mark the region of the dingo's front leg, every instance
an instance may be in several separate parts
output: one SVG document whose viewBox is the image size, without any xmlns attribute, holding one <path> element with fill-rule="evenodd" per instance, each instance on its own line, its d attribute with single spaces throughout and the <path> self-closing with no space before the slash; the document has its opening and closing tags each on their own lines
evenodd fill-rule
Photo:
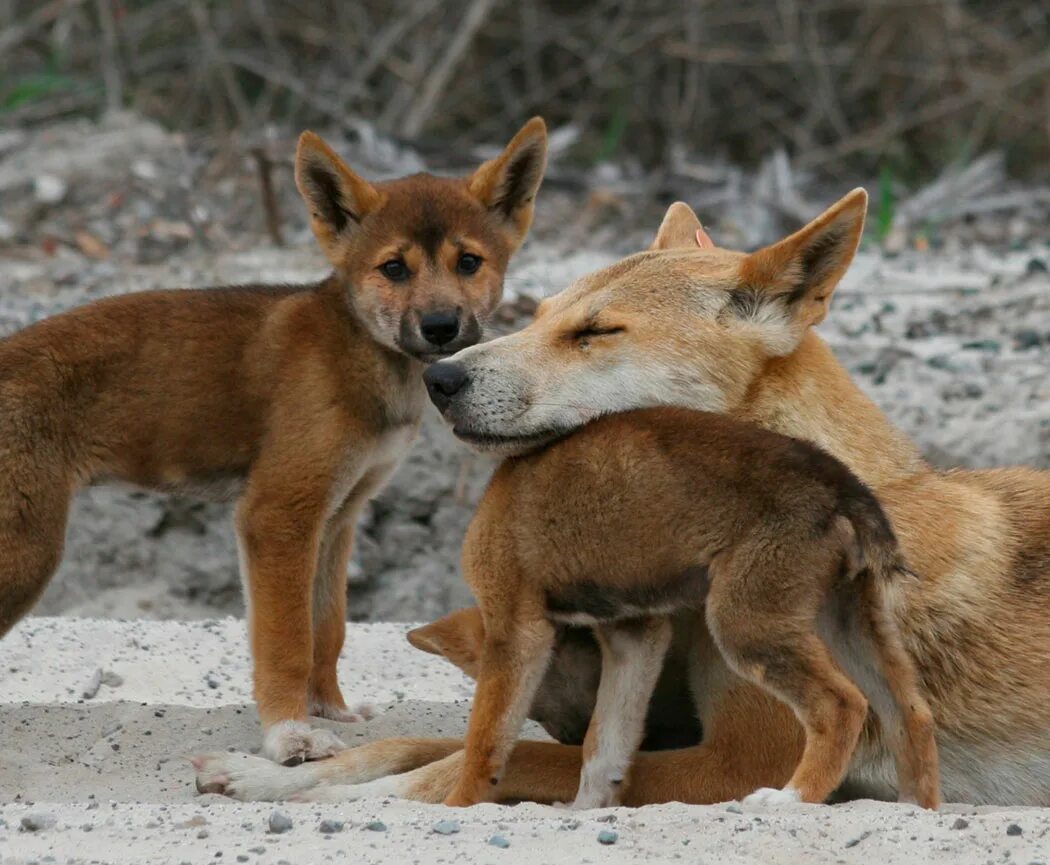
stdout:
<svg viewBox="0 0 1050 865">
<path fill-rule="evenodd" d="M 671 624 L 664 616 L 600 625 L 595 628 L 602 654 L 602 670 L 596 705 L 583 746 L 583 766 L 578 793 L 573 803 L 575 809 L 599 808 L 618 804 L 627 773 L 644 735 L 646 714 L 671 640 Z"/>
<path fill-rule="evenodd" d="M 239 505 L 237 519 L 254 667 L 254 691 L 264 732 L 263 753 L 273 761 L 289 765 L 330 756 L 346 747 L 332 732 L 311 727 L 308 721 L 314 653 L 314 583 L 330 491 L 324 479 L 322 460 L 310 460 L 305 446 L 296 461 L 282 453 L 260 463 L 249 479 L 247 492 Z"/>
<path fill-rule="evenodd" d="M 309 715 L 342 722 L 353 722 L 370 719 L 378 713 L 370 703 L 358 703 L 348 706 L 339 687 L 337 665 L 345 641 L 347 598 L 347 573 L 356 522 L 366 499 L 362 497 L 349 503 L 326 529 L 321 544 L 313 597 L 313 665 L 310 678 Z"/>
<path fill-rule="evenodd" d="M 514 620 L 514 613 L 521 613 L 512 609 L 505 616 L 502 610 L 489 620 L 495 624 L 486 637 L 466 739 L 463 766 L 458 782 L 446 800 L 447 805 L 466 806 L 489 800 L 494 794 L 511 751 L 550 659 L 554 644 L 554 627 L 543 618 L 530 616 L 523 622 Z"/>
</svg>

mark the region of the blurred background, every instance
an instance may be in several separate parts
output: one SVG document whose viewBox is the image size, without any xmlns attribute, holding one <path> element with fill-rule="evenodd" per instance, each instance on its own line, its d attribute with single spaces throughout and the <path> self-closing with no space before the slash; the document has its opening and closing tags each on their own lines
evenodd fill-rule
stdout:
<svg viewBox="0 0 1050 865">
<path fill-rule="evenodd" d="M 307 281 L 325 273 L 290 176 L 295 138 L 307 126 L 323 133 L 360 173 L 376 179 L 418 171 L 465 172 L 493 153 L 534 113 L 551 128 L 551 160 L 532 237 L 516 261 L 493 332 L 521 327 L 539 299 L 585 272 L 647 245 L 668 203 L 683 198 L 696 209 L 719 244 L 749 250 L 793 230 L 856 185 L 867 186 L 873 200 L 863 249 L 822 330 L 861 385 L 941 465 L 1050 464 L 1050 385 L 1050 4 L 1045 0 L 419 0 L 304 2 L 258 0 L 0 0 L 0 334 L 99 295 L 146 289 L 255 281 Z M 72 517 L 66 561 L 37 612 L 134 617 L 206 617 L 243 610 L 228 509 L 141 493 L 91 489 Z M 460 447 L 431 415 L 411 458 L 364 518 L 350 577 L 353 618 L 424 619 L 469 602 L 456 567 L 462 533 L 492 465 Z"/>
<path fill-rule="evenodd" d="M 5 0 L 0 3 L 0 111 L 9 123 L 38 124 L 73 115 L 95 116 L 107 109 L 130 109 L 183 132 L 256 131 L 266 126 L 336 125 L 357 136 L 373 131 L 402 140 L 460 149 L 507 138 L 528 115 L 542 113 L 552 126 L 572 129 L 566 158 L 581 166 L 619 157 L 645 168 L 686 168 L 690 155 L 753 164 L 784 148 L 800 167 L 838 173 L 857 168 L 886 170 L 914 182 L 991 148 L 1003 148 L 1009 168 L 1024 176 L 1047 173 L 1050 125 L 1050 6 L 1043 0 L 463 0 L 355 0 L 351 2 L 283 2 L 279 0 Z"/>
</svg>

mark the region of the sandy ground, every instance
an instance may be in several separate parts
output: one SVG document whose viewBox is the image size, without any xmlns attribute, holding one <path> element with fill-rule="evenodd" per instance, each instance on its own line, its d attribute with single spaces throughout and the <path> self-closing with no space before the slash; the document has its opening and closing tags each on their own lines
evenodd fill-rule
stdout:
<svg viewBox="0 0 1050 865">
<path fill-rule="evenodd" d="M 202 751 L 248 747 L 257 741 L 256 717 L 247 694 L 248 671 L 243 622 L 231 619 L 188 623 L 39 618 L 24 621 L 0 646 L 0 853 L 3 865 L 33 862 L 102 862 L 128 865 L 221 862 L 461 863 L 548 865 L 606 862 L 771 863 L 1030 863 L 1050 861 L 1050 812 L 1038 809 L 978 809 L 951 805 L 938 814 L 889 803 L 855 802 L 838 806 L 792 806 L 755 811 L 732 804 L 705 807 L 670 805 L 573 813 L 538 805 L 484 806 L 463 811 L 390 800 L 367 800 L 344 804 L 246 804 L 194 792 L 192 771 L 181 755 Z M 353 625 L 340 673 L 347 691 L 388 705 L 383 716 L 361 725 L 332 725 L 351 745 L 391 735 L 461 735 L 469 705 L 470 684 L 444 662 L 413 650 L 402 637 L 408 625 Z M 292 820 L 287 833 L 269 831 L 269 820 L 276 810 Z M 441 821 L 455 821 L 451 835 L 434 831 Z M 83 692 L 95 689 L 99 672 L 105 682 L 89 700 Z M 600 833 L 615 833 L 615 843 L 601 844 Z"/>
</svg>

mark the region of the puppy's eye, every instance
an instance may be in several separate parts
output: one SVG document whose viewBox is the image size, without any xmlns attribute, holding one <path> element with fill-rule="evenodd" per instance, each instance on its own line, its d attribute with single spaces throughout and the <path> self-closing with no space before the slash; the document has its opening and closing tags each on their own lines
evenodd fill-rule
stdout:
<svg viewBox="0 0 1050 865">
<path fill-rule="evenodd" d="M 459 259 L 457 263 L 457 269 L 460 274 L 469 275 L 475 274 L 480 268 L 483 260 L 480 256 L 468 253 L 464 253 Z"/>
<path fill-rule="evenodd" d="M 394 282 L 402 282 L 408 279 L 410 275 L 410 271 L 404 261 L 400 259 L 391 259 L 383 264 L 378 268 L 387 278 Z"/>
</svg>

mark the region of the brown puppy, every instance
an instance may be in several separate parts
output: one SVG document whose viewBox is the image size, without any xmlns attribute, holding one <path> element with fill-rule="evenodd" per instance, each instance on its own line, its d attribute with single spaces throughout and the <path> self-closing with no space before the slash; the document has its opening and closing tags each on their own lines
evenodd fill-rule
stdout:
<svg viewBox="0 0 1050 865">
<path fill-rule="evenodd" d="M 896 583 L 907 578 L 893 532 L 875 497 L 838 461 L 810 445 L 714 414 L 662 409 L 603 418 L 541 452 L 509 460 L 497 472 L 467 533 L 463 570 L 482 611 L 485 635 L 461 775 L 446 803 L 465 806 L 490 799 L 552 655 L 556 622 L 595 625 L 602 652 L 602 672 L 595 711 L 583 747 L 583 769 L 575 808 L 613 805 L 643 733 L 645 713 L 672 636 L 667 614 L 688 608 L 700 610 L 730 668 L 788 703 L 803 724 L 807 739 L 800 763 L 784 789 L 753 793 L 754 800 L 823 802 L 842 780 L 871 705 L 895 751 L 901 797 L 934 808 L 940 801 L 932 717 L 886 605 Z"/>
<path fill-rule="evenodd" d="M 117 479 L 157 489 L 238 501 L 237 523 L 255 667 L 255 688 L 268 756 L 282 762 L 324 757 L 343 746 L 329 731 L 310 729 L 308 714 L 354 721 L 338 686 L 335 666 L 344 640 L 347 562 L 355 524 L 365 501 L 380 488 L 414 439 L 426 398 L 420 379 L 425 363 L 478 341 L 484 319 L 498 303 L 508 260 L 527 234 L 545 164 L 547 131 L 538 117 L 524 127 L 501 155 L 462 180 L 421 175 L 374 185 L 358 177 L 316 134 L 303 133 L 296 156 L 296 181 L 310 211 L 312 228 L 334 270 L 322 283 L 298 287 L 266 286 L 142 293 L 103 300 L 36 324 L 0 343 L 0 635 L 28 612 L 60 560 L 70 497 L 83 484 Z"/>
</svg>

